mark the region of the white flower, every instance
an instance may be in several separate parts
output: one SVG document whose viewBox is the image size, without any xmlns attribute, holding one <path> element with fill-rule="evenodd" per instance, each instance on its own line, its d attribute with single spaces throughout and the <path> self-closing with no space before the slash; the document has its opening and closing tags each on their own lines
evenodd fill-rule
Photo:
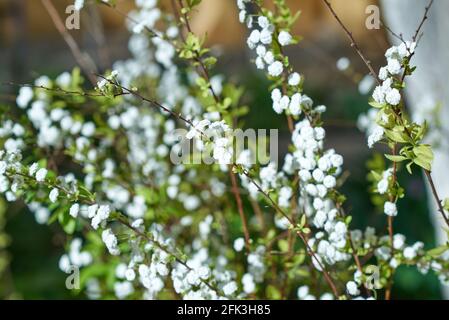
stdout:
<svg viewBox="0 0 449 320">
<path fill-rule="evenodd" d="M 388 179 L 383 179 L 379 181 L 377 185 L 378 193 L 381 194 L 385 194 L 387 192 L 389 185 Z"/>
<path fill-rule="evenodd" d="M 90 137 L 94 135 L 96 128 L 94 123 L 92 122 L 87 122 L 82 126 L 81 133 L 82 135 L 86 137 Z"/>
<path fill-rule="evenodd" d="M 35 212 L 35 218 L 37 223 L 42 224 L 43 224 L 47 223 L 50 215 L 50 211 L 46 208 L 42 207 Z"/>
<path fill-rule="evenodd" d="M 107 229 L 102 232 L 102 239 L 107 248 L 111 255 L 118 255 L 120 254 L 120 250 L 118 248 L 118 241 L 116 237 L 112 232 L 110 229 Z"/>
<path fill-rule="evenodd" d="M 260 42 L 267 45 L 272 43 L 272 33 L 267 27 L 260 32 Z"/>
<path fill-rule="evenodd" d="M 267 51 L 265 46 L 261 45 L 259 45 L 258 47 L 257 45 L 256 51 L 257 55 L 262 58 L 264 57 Z"/>
<path fill-rule="evenodd" d="M 416 256 L 416 250 L 412 247 L 406 247 L 403 252 L 404 257 L 407 259 L 414 259 Z"/>
<path fill-rule="evenodd" d="M 256 286 L 253 275 L 247 273 L 243 275 L 242 279 L 243 289 L 245 293 L 250 294 L 254 292 L 256 288 Z"/>
<path fill-rule="evenodd" d="M 241 10 L 239 13 L 239 19 L 240 23 L 244 23 L 246 19 L 247 14 L 246 10 Z"/>
<path fill-rule="evenodd" d="M 275 102 L 279 102 L 281 100 L 282 96 L 282 95 L 281 91 L 277 88 L 273 89 L 271 93 L 271 97 L 274 103 Z"/>
<path fill-rule="evenodd" d="M 387 92 L 385 99 L 388 103 L 394 106 L 398 105 L 399 104 L 401 100 L 401 96 L 399 90 L 398 90 L 394 88 Z"/>
<path fill-rule="evenodd" d="M 393 216 L 391 217 L 397 216 L 398 210 L 397 212 L 397 207 L 395 203 L 388 201 L 384 203 L 384 213 L 389 216 Z"/>
<path fill-rule="evenodd" d="M 74 4 L 75 10 L 80 11 L 84 6 L 84 0 L 75 0 Z"/>
<path fill-rule="evenodd" d="M 260 37 L 261 35 L 259 30 L 253 30 L 250 35 L 248 41 L 252 43 L 252 44 L 256 44 L 260 41 Z"/>
<path fill-rule="evenodd" d="M 311 173 L 307 170 L 300 170 L 299 172 L 299 176 L 301 180 L 301 181 L 305 182 L 309 181 L 312 177 Z"/>
<path fill-rule="evenodd" d="M 69 86 L 71 82 L 71 74 L 67 72 L 65 72 L 61 74 L 56 78 L 56 82 L 59 87 L 65 88 Z"/>
<path fill-rule="evenodd" d="M 342 156 L 338 154 L 333 154 L 330 159 L 332 166 L 336 168 L 341 167 L 343 165 L 343 161 L 344 161 Z"/>
<path fill-rule="evenodd" d="M 290 205 L 290 200 L 293 192 L 291 188 L 289 186 L 285 186 L 280 189 L 279 194 L 278 202 L 281 207 L 289 207 Z"/>
<path fill-rule="evenodd" d="M 387 67 L 382 67 L 381 69 L 380 67 L 379 74 L 379 79 L 383 81 L 387 79 L 388 77 L 388 71 Z"/>
<path fill-rule="evenodd" d="M 315 169 L 312 174 L 312 176 L 316 182 L 322 182 L 324 178 L 325 177 L 323 172 L 319 169 Z"/>
<path fill-rule="evenodd" d="M 91 224 L 94 229 L 98 229 L 99 225 L 108 218 L 109 218 L 110 212 L 110 207 L 107 205 L 101 205 L 98 209 L 95 215 L 92 219 Z"/>
<path fill-rule="evenodd" d="M 374 100 L 378 103 L 382 103 L 381 104 L 385 102 L 385 94 L 383 89 L 382 86 L 377 86 L 374 91 L 372 96 Z"/>
<path fill-rule="evenodd" d="M 74 204 L 70 207 L 69 213 L 71 217 L 76 218 L 77 217 L 80 210 L 80 205 L 76 203 Z"/>
<path fill-rule="evenodd" d="M 130 268 L 126 270 L 124 276 L 125 274 L 125 278 L 129 281 L 133 281 L 135 279 L 136 275 L 134 270 Z"/>
<path fill-rule="evenodd" d="M 37 181 L 39 182 L 43 182 L 45 179 L 48 172 L 47 169 L 43 168 L 42 168 L 37 171 L 35 176 L 36 180 Z"/>
<path fill-rule="evenodd" d="M 206 119 L 205 119 L 198 122 L 194 122 L 193 125 L 193 126 L 186 135 L 186 139 L 188 139 L 199 138 L 203 132 L 205 128 L 209 125 L 210 125 L 210 121 Z"/>
<path fill-rule="evenodd" d="M 49 198 L 52 203 L 55 203 L 56 202 L 59 195 L 59 190 L 57 188 L 53 188 L 55 189 L 52 189 L 49 195 Z"/>
<path fill-rule="evenodd" d="M 278 39 L 280 45 L 282 46 L 286 46 L 290 44 L 291 44 L 292 38 L 292 37 L 289 32 L 285 31 L 281 31 L 279 34 Z"/>
<path fill-rule="evenodd" d="M 299 73 L 295 72 L 291 74 L 288 79 L 288 84 L 291 86 L 295 86 L 299 85 L 300 81 L 301 81 L 301 77 L 300 77 Z"/>
<path fill-rule="evenodd" d="M 297 93 L 292 96 L 290 101 L 289 110 L 292 115 L 296 116 L 301 114 L 301 94 Z"/>
<path fill-rule="evenodd" d="M 398 75 L 401 71 L 401 65 L 399 61 L 395 59 L 389 59 L 388 62 L 387 68 L 389 73 L 393 75 Z"/>
<path fill-rule="evenodd" d="M 281 62 L 277 61 L 274 61 L 268 68 L 268 72 L 271 76 L 276 77 L 280 76 L 282 74 L 283 70 L 283 65 Z"/>
<path fill-rule="evenodd" d="M 346 288 L 349 294 L 353 296 L 355 296 L 359 294 L 360 292 L 358 288 L 356 283 L 354 281 L 350 281 L 346 284 Z"/>
<path fill-rule="evenodd" d="M 371 148 L 375 145 L 374 144 L 381 140 L 383 137 L 384 131 L 382 127 L 378 126 L 376 126 L 376 127 L 370 135 L 369 134 L 368 141 L 368 147 Z"/>
<path fill-rule="evenodd" d="M 350 64 L 350 60 L 346 57 L 342 57 L 337 61 L 336 65 L 338 70 L 343 71 L 347 70 L 349 68 Z"/>
<path fill-rule="evenodd" d="M 227 296 L 231 295 L 235 292 L 237 291 L 237 285 L 235 281 L 232 281 L 228 283 L 223 287 L 223 293 Z"/>
<path fill-rule="evenodd" d="M 240 252 L 244 248 L 245 244 L 245 243 L 244 239 L 240 237 L 241 238 L 237 238 L 234 242 L 233 246 L 235 251 Z"/>
<path fill-rule="evenodd" d="M 264 59 L 265 62 L 270 65 L 271 64 L 274 62 L 274 55 L 271 51 L 267 51 L 263 59 Z"/>
<path fill-rule="evenodd" d="M 260 16 L 258 19 L 258 23 L 260 27 L 260 28 L 265 29 L 269 27 L 270 23 L 267 17 L 263 16 Z"/>
<path fill-rule="evenodd" d="M 115 282 L 114 285 L 114 292 L 118 299 L 124 299 L 130 295 L 134 292 L 134 289 L 133 284 L 127 281 L 123 281 L 125 282 Z"/>
<path fill-rule="evenodd" d="M 0 175 L 3 175 L 6 171 L 7 167 L 7 163 L 3 161 L 0 161 Z"/>
<path fill-rule="evenodd" d="M 29 87 L 21 87 L 20 91 L 19 89 L 19 94 L 17 97 L 16 102 L 19 107 L 23 109 L 26 108 L 30 101 L 32 100 L 33 96 L 33 90 Z"/>
<path fill-rule="evenodd" d="M 298 288 L 297 293 L 298 299 L 302 299 L 301 300 L 308 296 L 309 292 L 309 287 L 307 286 L 302 286 Z"/>
<path fill-rule="evenodd" d="M 318 228 L 322 228 L 327 219 L 326 213 L 324 211 L 320 210 L 315 214 L 315 216 L 313 220 L 314 225 Z"/>
<path fill-rule="evenodd" d="M 336 178 L 332 176 L 329 175 L 325 177 L 323 181 L 323 184 L 326 188 L 331 189 L 335 187 L 336 185 Z"/>
<path fill-rule="evenodd" d="M 256 58 L 255 62 L 257 69 L 260 69 L 261 70 L 265 68 L 265 64 L 263 60 L 263 58 L 261 58 L 260 56 Z"/>
<path fill-rule="evenodd" d="M 33 163 L 29 168 L 29 172 L 27 173 L 31 176 L 33 176 L 35 174 L 39 167 L 38 163 Z"/>
<path fill-rule="evenodd" d="M 369 93 L 371 91 L 375 84 L 375 78 L 370 74 L 366 74 L 359 83 L 358 85 L 358 89 L 360 93 L 364 95 Z"/>
<path fill-rule="evenodd" d="M 405 236 L 401 234 L 395 234 L 393 238 L 393 248 L 397 250 L 399 250 L 403 248 L 405 244 Z"/>
<path fill-rule="evenodd" d="M 98 205 L 96 204 L 89 206 L 87 210 L 87 217 L 91 219 L 92 218 L 95 216 L 98 209 Z"/>
</svg>

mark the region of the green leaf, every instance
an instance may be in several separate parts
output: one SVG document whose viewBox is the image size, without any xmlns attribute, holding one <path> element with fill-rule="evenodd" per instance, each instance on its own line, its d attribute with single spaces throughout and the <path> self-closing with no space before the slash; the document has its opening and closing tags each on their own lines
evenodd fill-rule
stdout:
<svg viewBox="0 0 449 320">
<path fill-rule="evenodd" d="M 433 152 L 430 146 L 428 145 L 419 145 L 415 147 L 414 146 L 413 151 L 416 157 L 413 161 L 416 164 L 429 171 L 431 171 L 431 167 L 433 160 L 434 157 Z"/>
<path fill-rule="evenodd" d="M 435 248 L 428 251 L 427 254 L 433 257 L 438 257 L 442 255 L 444 253 L 449 249 L 447 245 L 443 245 Z"/>
<path fill-rule="evenodd" d="M 449 211 L 449 198 L 445 198 L 447 199 L 444 199 L 443 204 L 443 208 L 447 211 Z"/>
<path fill-rule="evenodd" d="M 408 158 L 404 156 L 394 155 L 385 154 L 385 157 L 390 160 L 394 162 L 401 162 L 407 160 Z"/>
<path fill-rule="evenodd" d="M 274 286 L 273 285 L 269 285 L 266 290 L 266 294 L 268 298 L 268 299 L 277 300 L 281 299 L 282 296 L 280 291 Z"/>
<path fill-rule="evenodd" d="M 373 100 L 374 101 L 370 101 L 369 104 L 371 106 L 375 108 L 380 109 L 384 108 L 387 105 L 384 103 L 382 104 L 377 102 Z"/>
<path fill-rule="evenodd" d="M 278 241 L 278 246 L 281 251 L 285 253 L 286 251 L 287 253 L 289 249 L 289 245 L 287 240 L 283 239 L 282 239 Z"/>
</svg>

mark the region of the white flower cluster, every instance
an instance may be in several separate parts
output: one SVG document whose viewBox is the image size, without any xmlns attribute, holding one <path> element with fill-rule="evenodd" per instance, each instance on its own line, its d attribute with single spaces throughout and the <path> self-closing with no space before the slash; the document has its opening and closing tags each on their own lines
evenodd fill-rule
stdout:
<svg viewBox="0 0 449 320">
<path fill-rule="evenodd" d="M 73 272 L 73 268 L 76 267 L 78 268 L 86 266 L 92 263 L 93 259 L 91 254 L 87 251 L 81 251 L 82 244 L 82 240 L 79 238 L 74 238 L 70 244 L 68 253 L 60 257 L 59 263 L 59 267 L 64 273 L 69 273 Z"/>
<path fill-rule="evenodd" d="M 111 255 L 119 255 L 120 253 L 120 251 L 118 247 L 118 242 L 117 238 L 113 232 L 112 233 L 111 229 L 107 229 L 102 232 L 102 239 L 106 246 L 108 250 Z"/>
<path fill-rule="evenodd" d="M 276 113 L 280 114 L 285 112 L 294 116 L 299 116 L 302 111 L 302 107 L 309 109 L 311 106 L 311 99 L 307 96 L 299 93 L 295 93 L 291 98 L 287 95 L 283 95 L 279 89 L 276 88 L 272 91 L 271 96 L 273 103 L 273 109 Z"/>
<path fill-rule="evenodd" d="M 395 84 L 404 71 L 404 61 L 410 57 L 414 52 L 416 47 L 416 43 L 407 41 L 402 43 L 398 46 L 393 46 L 386 51 L 385 56 L 387 59 L 387 66 L 381 68 L 379 72 L 379 79 L 384 82 L 375 88 L 372 96 L 375 102 L 381 105 L 386 104 L 394 107 L 398 105 L 402 99 L 399 89 L 395 87 Z M 358 124 L 360 129 L 366 131 L 368 138 L 368 146 L 371 148 L 384 137 L 384 130 L 380 124 L 386 119 L 378 119 L 378 109 L 370 109 L 366 115 L 362 115 L 359 117 Z"/>
<path fill-rule="evenodd" d="M 317 300 L 317 299 L 314 295 L 310 293 L 310 290 L 309 286 L 305 285 L 300 287 L 297 290 L 297 295 L 298 299 L 303 300 Z M 333 300 L 334 298 L 332 294 L 328 293 L 323 293 L 319 298 L 319 300 Z"/>
<path fill-rule="evenodd" d="M 224 120 L 212 122 L 207 119 L 193 122 L 193 126 L 186 135 L 186 139 L 196 139 L 196 147 L 200 150 L 204 150 L 207 144 L 212 150 L 212 157 L 216 163 L 223 165 L 233 164 L 233 143 L 230 127 L 226 124 Z"/>
<path fill-rule="evenodd" d="M 388 191 L 390 184 L 390 179 L 393 173 L 393 169 L 388 169 L 382 173 L 382 178 L 377 184 L 377 190 L 380 195 L 384 194 Z"/>
<path fill-rule="evenodd" d="M 245 3 L 250 2 L 245 0 L 237 0 L 237 4 L 240 11 L 239 17 L 242 23 L 246 23 L 249 28 L 253 28 L 248 38 L 247 43 L 249 48 L 256 51 L 257 55 L 255 62 L 258 69 L 263 69 L 267 68 L 268 74 L 273 77 L 279 77 L 284 71 L 284 65 L 282 61 L 276 59 L 275 55 L 270 49 L 273 39 L 276 35 L 274 26 L 266 16 L 258 16 L 257 21 L 253 21 L 253 17 L 247 14 L 246 6 Z M 287 46 L 291 44 L 293 39 L 289 31 L 281 30 L 275 40 L 281 46 Z M 290 77 L 289 84 L 296 87 L 299 84 L 300 80 L 299 74 L 296 74 Z"/>
<path fill-rule="evenodd" d="M 312 219 L 314 228 L 324 230 L 309 239 L 309 245 L 317 250 L 317 261 L 312 259 L 317 269 L 321 269 L 320 263 L 334 264 L 339 261 L 347 261 L 351 256 L 343 252 L 346 245 L 346 239 L 348 231 L 345 223 L 339 219 L 337 210 L 333 201 L 329 196 L 329 191 L 335 188 L 337 184 L 337 177 L 341 172 L 344 159 L 333 150 L 324 151 L 323 143 L 326 135 L 323 127 L 313 126 L 309 120 L 314 116 L 318 117 L 326 110 L 326 106 L 318 106 L 314 108 L 312 99 L 306 95 L 296 91 L 290 96 L 276 88 L 272 92 L 273 109 L 277 114 L 284 113 L 297 117 L 304 113 L 309 117 L 297 123 L 292 136 L 292 143 L 296 150 L 285 157 L 283 170 L 278 173 L 276 164 L 272 164 L 260 169 L 260 186 L 265 191 L 271 189 L 278 190 L 278 202 L 281 207 L 288 207 L 294 192 L 285 182 L 286 175 L 298 175 L 300 179 L 300 190 L 298 200 L 299 207 L 304 208 L 308 217 Z M 265 63 L 268 63 L 268 73 L 272 76 L 279 76 L 283 71 L 283 64 L 272 59 L 266 60 L 266 56 L 271 59 L 272 53 L 265 48 L 264 44 L 270 44 L 272 40 L 264 42 L 269 38 L 264 35 L 275 33 L 275 28 L 266 17 L 260 16 L 256 21 L 261 30 L 252 30 L 247 43 L 251 49 L 256 49 L 258 56 L 256 63 L 260 69 L 264 69 Z M 253 24 L 253 16 L 246 16 L 245 1 L 237 1 L 240 12 L 241 21 L 246 23 L 250 29 Z M 288 85 L 295 91 L 301 80 L 300 74 L 288 72 Z M 293 41 L 289 33 L 280 30 L 278 39 L 279 45 L 286 45 Z M 253 197 L 257 194 L 258 188 L 242 175 L 242 183 L 249 191 Z M 290 223 L 281 219 L 275 223 L 283 228 Z"/>
<path fill-rule="evenodd" d="M 132 26 L 132 31 L 137 34 L 143 32 L 147 28 L 152 29 L 160 18 L 161 17 L 161 13 L 160 9 L 156 7 L 157 0 L 136 0 L 136 6 L 140 9 L 132 12 L 128 15 L 133 19 L 130 19 Z"/>
</svg>

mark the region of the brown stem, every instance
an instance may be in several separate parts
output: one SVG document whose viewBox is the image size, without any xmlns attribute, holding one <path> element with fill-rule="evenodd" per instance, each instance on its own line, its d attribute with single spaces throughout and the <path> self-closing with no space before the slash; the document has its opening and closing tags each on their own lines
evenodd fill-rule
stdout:
<svg viewBox="0 0 449 320">
<path fill-rule="evenodd" d="M 449 220 L 445 212 L 443 207 L 442 202 L 440 199 L 437 191 L 430 171 L 424 169 L 424 172 L 426 176 L 428 181 L 431 188 L 432 193 L 434 197 L 438 207 L 438 210 L 448 226 L 449 226 Z"/>
<path fill-rule="evenodd" d="M 351 41 L 351 45 L 356 51 L 363 61 L 369 70 L 370 73 L 374 78 L 379 85 L 381 85 L 381 81 L 377 74 L 374 70 L 371 64 L 370 60 L 368 60 L 362 52 L 359 46 L 355 40 L 351 31 L 346 27 L 333 8 L 328 0 L 323 0 L 325 4 L 328 8 L 334 17 L 343 29 L 350 40 Z"/>
<path fill-rule="evenodd" d="M 239 214 L 242 222 L 243 231 L 244 233 L 245 243 L 247 254 L 251 253 L 250 252 L 250 237 L 247 224 L 246 218 L 244 213 L 243 208 L 242 202 L 240 194 L 238 190 L 237 180 L 235 175 L 232 171 L 232 167 L 230 164 L 229 169 L 229 173 L 232 185 L 232 191 L 236 200 L 237 205 Z"/>
<path fill-rule="evenodd" d="M 67 30 L 62 20 L 53 4 L 50 0 L 41 0 L 41 1 L 49 14 L 54 24 L 57 29 L 70 49 L 75 59 L 81 68 L 89 79 L 91 83 L 95 86 L 96 80 L 93 74 L 97 69 L 91 58 L 87 54 L 82 52 L 74 39 L 71 35 Z"/>
</svg>

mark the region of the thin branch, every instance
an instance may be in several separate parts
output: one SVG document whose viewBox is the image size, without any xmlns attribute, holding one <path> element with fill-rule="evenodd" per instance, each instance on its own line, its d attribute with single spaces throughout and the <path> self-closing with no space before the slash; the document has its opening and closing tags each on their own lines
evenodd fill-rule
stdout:
<svg viewBox="0 0 449 320">
<path fill-rule="evenodd" d="M 59 93 L 66 95 L 84 96 L 89 97 L 101 97 L 105 96 L 103 94 L 89 93 L 81 91 L 71 91 L 63 89 L 59 87 L 52 88 L 41 85 L 25 84 L 16 83 L 11 81 L 7 82 L 3 82 L 2 85 L 14 86 L 19 87 L 26 87 L 38 89 L 41 89 L 52 92 Z"/>
<path fill-rule="evenodd" d="M 328 0 L 323 0 L 325 4 L 328 8 L 334 17 L 343 29 L 350 40 L 351 42 L 351 47 L 353 47 L 361 58 L 369 70 L 370 73 L 374 78 L 379 85 L 381 85 L 381 81 L 378 75 L 374 70 L 371 64 L 371 61 L 366 58 L 353 36 L 352 32 L 346 27 L 333 8 Z"/>
<path fill-rule="evenodd" d="M 449 225 L 449 219 L 446 214 L 442 204 L 442 202 L 439 196 L 437 191 L 430 171 L 424 169 L 424 172 L 430 185 L 433 196 L 434 197 L 438 207 L 438 210 L 441 214 L 443 218 L 447 225 L 448 227 Z"/>
<path fill-rule="evenodd" d="M 247 221 L 243 210 L 243 206 L 240 194 L 238 190 L 237 180 L 235 175 L 232 171 L 232 166 L 229 166 L 229 173 L 232 185 L 232 191 L 236 200 L 237 205 L 239 214 L 242 222 L 243 231 L 244 233 L 245 243 L 247 254 L 251 253 L 250 252 L 250 237 L 248 229 Z"/>
<path fill-rule="evenodd" d="M 49 14 L 54 24 L 58 31 L 61 35 L 70 49 L 75 59 L 81 68 L 88 77 L 93 86 L 96 82 L 95 79 L 92 75 L 97 69 L 91 58 L 87 54 L 82 52 L 78 46 L 76 42 L 72 36 L 67 30 L 62 20 L 53 4 L 50 0 L 41 0 L 41 1 Z"/>
</svg>

